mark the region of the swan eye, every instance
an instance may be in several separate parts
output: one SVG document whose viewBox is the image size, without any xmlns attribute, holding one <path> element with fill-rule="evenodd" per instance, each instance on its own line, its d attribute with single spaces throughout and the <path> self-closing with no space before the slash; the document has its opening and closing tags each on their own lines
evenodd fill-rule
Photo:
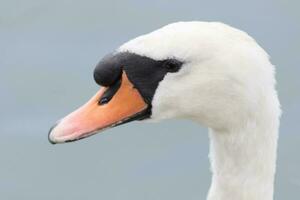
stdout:
<svg viewBox="0 0 300 200">
<path fill-rule="evenodd" d="M 169 60 L 165 60 L 163 63 L 163 67 L 169 72 L 175 72 L 179 71 L 180 67 L 181 69 L 182 63 L 182 62 L 175 59 L 167 59 Z"/>
</svg>

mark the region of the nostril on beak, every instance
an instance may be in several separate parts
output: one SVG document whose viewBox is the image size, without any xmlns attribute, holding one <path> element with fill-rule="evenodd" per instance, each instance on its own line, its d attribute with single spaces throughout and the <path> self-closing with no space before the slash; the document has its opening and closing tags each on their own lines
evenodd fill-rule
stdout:
<svg viewBox="0 0 300 200">
<path fill-rule="evenodd" d="M 106 97 L 102 97 L 99 101 L 99 105 L 101 105 L 105 104 L 109 102 L 109 99 Z"/>
<path fill-rule="evenodd" d="M 109 102 L 113 97 L 120 87 L 121 85 L 121 78 L 114 83 L 114 84 L 107 88 L 107 89 L 104 93 L 100 99 L 98 103 L 99 105 L 103 105 Z"/>
</svg>

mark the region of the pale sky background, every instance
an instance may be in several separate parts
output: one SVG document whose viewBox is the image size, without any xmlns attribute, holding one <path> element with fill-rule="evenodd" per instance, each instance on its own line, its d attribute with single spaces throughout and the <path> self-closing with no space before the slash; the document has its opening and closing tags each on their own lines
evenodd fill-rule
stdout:
<svg viewBox="0 0 300 200">
<path fill-rule="evenodd" d="M 7 200 L 51 200 L 55 199 L 70 200 L 92 200 L 96 199 L 119 200 L 180 200 L 184 199 L 193 200 L 205 199 L 210 182 L 207 129 L 189 121 L 169 121 L 157 124 L 153 124 L 136 122 L 121 126 L 81 141 L 64 145 L 50 145 L 47 140 L 47 131 L 54 122 L 86 101 L 99 89 L 93 80 L 92 73 L 95 65 L 103 56 L 131 38 L 151 31 L 171 22 L 192 20 L 221 21 L 246 31 L 271 55 L 271 61 L 277 68 L 278 89 L 283 110 L 283 114 L 280 133 L 275 194 L 275 199 L 298 199 L 300 191 L 300 137 L 299 133 L 300 91 L 299 67 L 300 55 L 300 1 L 296 0 L 207 1 L 157 0 L 147 1 L 129 0 L 117 1 L 85 0 L 0 0 L 0 199 Z"/>
</svg>

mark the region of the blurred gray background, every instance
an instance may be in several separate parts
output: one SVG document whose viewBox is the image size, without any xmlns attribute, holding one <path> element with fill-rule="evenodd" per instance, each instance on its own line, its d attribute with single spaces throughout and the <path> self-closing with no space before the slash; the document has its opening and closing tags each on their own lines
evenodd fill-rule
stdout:
<svg viewBox="0 0 300 200">
<path fill-rule="evenodd" d="M 272 63 L 277 66 L 278 88 L 283 110 L 278 156 L 275 199 L 298 199 L 300 188 L 300 137 L 299 133 L 300 91 L 299 67 L 300 39 L 300 4 L 298 0 L 204 1 L 155 0 L 149 1 L 127 0 L 120 1 L 112 0 L 107 1 L 93 0 L 81 1 L 74 0 L 0 0 L 0 191 L 0 200 L 28 199 L 33 200 L 61 199 L 66 200 L 98 199 L 119 200 L 160 200 L 165 199 L 180 200 L 185 199 L 194 200 L 205 199 L 210 182 L 207 129 L 188 121 L 168 121 L 157 124 L 135 122 L 130 124 L 124 125 L 78 142 L 62 145 L 50 145 L 47 140 L 48 129 L 55 121 L 79 106 L 92 96 L 99 89 L 91 77 L 95 64 L 106 54 L 133 37 L 149 32 L 171 22 L 186 20 L 221 21 L 246 31 L 257 40 L 271 56 Z"/>
</svg>

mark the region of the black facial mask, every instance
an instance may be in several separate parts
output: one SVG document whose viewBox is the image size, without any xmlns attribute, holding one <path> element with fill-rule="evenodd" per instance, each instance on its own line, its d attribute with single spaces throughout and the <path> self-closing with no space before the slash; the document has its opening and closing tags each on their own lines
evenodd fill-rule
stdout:
<svg viewBox="0 0 300 200">
<path fill-rule="evenodd" d="M 97 65 L 94 71 L 94 78 L 96 82 L 100 85 L 108 87 L 114 89 L 114 92 L 108 92 L 113 95 L 117 90 L 115 89 L 117 84 L 121 77 L 123 69 L 127 74 L 128 78 L 137 89 L 148 105 L 151 105 L 153 97 L 160 81 L 164 79 L 165 74 L 179 71 L 183 63 L 175 59 L 157 60 L 144 56 L 138 55 L 133 53 L 125 52 L 120 53 L 111 54 L 103 58 Z"/>
</svg>

